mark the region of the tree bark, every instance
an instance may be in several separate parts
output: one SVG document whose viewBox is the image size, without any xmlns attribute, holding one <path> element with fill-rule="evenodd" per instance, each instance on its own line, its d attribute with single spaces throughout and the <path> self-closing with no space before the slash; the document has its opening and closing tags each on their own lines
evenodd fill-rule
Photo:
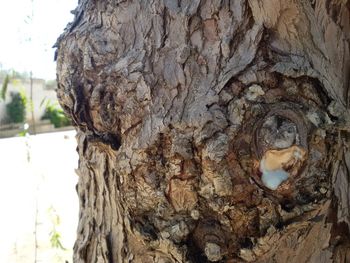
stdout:
<svg viewBox="0 0 350 263">
<path fill-rule="evenodd" d="M 106 1 L 80 0 L 73 20 L 56 42 L 57 56 L 58 98 L 65 111 L 70 115 L 76 126 L 79 157 L 79 182 L 77 188 L 80 201 L 79 223 L 74 251 L 74 262 L 340 262 L 350 262 L 349 226 L 350 222 L 350 152 L 349 75 L 350 67 L 349 44 L 350 40 L 349 1 L 335 0 L 290 1 L 284 0 L 194 0 Z"/>
</svg>

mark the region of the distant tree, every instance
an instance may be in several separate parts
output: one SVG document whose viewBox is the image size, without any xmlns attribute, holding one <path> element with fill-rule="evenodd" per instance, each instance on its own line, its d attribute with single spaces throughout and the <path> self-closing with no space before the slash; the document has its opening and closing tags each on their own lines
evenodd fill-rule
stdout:
<svg viewBox="0 0 350 263">
<path fill-rule="evenodd" d="M 26 113 L 27 100 L 25 94 L 21 92 L 12 92 L 11 95 L 11 100 L 6 106 L 6 110 L 8 118 L 11 123 L 22 123 L 25 121 Z"/>
<path fill-rule="evenodd" d="M 3 81 L 1 91 L 1 98 L 4 102 L 6 98 L 6 94 L 7 92 L 8 86 L 10 79 L 9 75 L 6 74 L 6 75 Z"/>
</svg>

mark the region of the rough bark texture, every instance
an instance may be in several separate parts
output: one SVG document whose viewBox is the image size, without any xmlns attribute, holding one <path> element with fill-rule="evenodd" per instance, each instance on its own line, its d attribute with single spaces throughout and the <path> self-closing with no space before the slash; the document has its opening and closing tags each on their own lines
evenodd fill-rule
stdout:
<svg viewBox="0 0 350 263">
<path fill-rule="evenodd" d="M 349 80 L 350 2 L 346 0 L 249 0 L 153 0 L 146 1 L 80 0 L 73 23 L 69 24 L 57 43 L 58 96 L 61 104 L 74 121 L 77 131 L 79 162 L 77 191 L 80 199 L 80 213 L 74 257 L 75 262 L 268 262 L 350 262 L 349 228 L 350 224 L 350 197 Z M 270 171 L 289 176 L 280 184 L 269 186 Z"/>
</svg>

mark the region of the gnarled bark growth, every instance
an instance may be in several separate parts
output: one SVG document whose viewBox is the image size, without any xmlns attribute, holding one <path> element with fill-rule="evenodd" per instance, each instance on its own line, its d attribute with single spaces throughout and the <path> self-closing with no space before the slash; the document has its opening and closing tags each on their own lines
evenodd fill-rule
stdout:
<svg viewBox="0 0 350 263">
<path fill-rule="evenodd" d="M 292 1 L 282 0 L 201 0 L 105 1 L 80 0 L 73 23 L 69 24 L 57 43 L 58 96 L 61 104 L 74 121 L 78 133 L 79 169 L 78 193 L 80 201 L 79 224 L 74 256 L 74 262 L 309 262 L 350 262 L 349 226 L 350 222 L 349 172 L 350 168 L 349 133 L 349 42 L 350 36 L 349 1 L 333 0 Z"/>
</svg>

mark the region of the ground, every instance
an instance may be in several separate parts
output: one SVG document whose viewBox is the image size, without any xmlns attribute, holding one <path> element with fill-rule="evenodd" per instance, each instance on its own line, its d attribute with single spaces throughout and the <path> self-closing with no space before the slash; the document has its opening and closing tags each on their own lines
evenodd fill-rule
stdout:
<svg viewBox="0 0 350 263">
<path fill-rule="evenodd" d="M 34 234 L 35 230 L 36 204 L 38 208 L 37 213 L 37 262 L 72 262 L 72 250 L 74 243 L 78 217 L 78 201 L 75 189 L 77 178 L 74 171 L 78 163 L 78 156 L 75 151 L 76 143 L 74 131 L 43 134 L 34 136 L 0 139 L 0 158 L 1 162 L 0 173 L 1 178 L 0 191 L 0 205 L 1 209 L 0 226 L 0 242 L 1 246 L 0 255 L 0 262 L 24 263 L 29 262 L 34 262 L 35 252 L 35 239 Z M 56 226 L 58 232 L 61 236 L 61 241 L 66 250 L 51 248 L 50 233 L 54 228 L 53 219 L 56 213 L 60 219 L 60 224 Z"/>
</svg>

